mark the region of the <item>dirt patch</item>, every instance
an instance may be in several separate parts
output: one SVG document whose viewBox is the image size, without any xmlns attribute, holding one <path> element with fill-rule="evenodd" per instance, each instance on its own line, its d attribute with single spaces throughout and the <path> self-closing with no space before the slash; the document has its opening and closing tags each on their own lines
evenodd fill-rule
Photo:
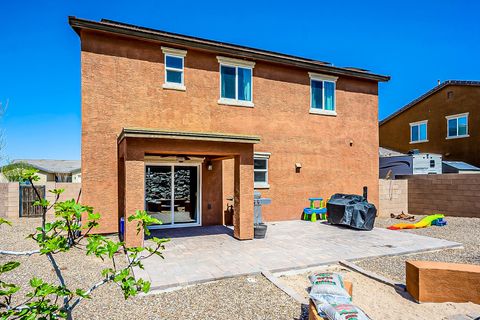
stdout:
<svg viewBox="0 0 480 320">
<path fill-rule="evenodd" d="M 391 319 L 414 320 L 423 319 L 436 320 L 445 319 L 450 316 L 462 314 L 480 314 L 480 305 L 469 303 L 425 303 L 419 304 L 411 300 L 410 296 L 405 292 L 398 292 L 392 287 L 381 283 L 345 268 L 338 266 L 329 266 L 331 267 L 321 268 L 304 273 L 298 274 L 284 275 L 279 278 L 300 294 L 308 297 L 308 289 L 310 286 L 308 275 L 314 272 L 323 271 L 337 272 L 342 274 L 345 279 L 353 282 L 353 303 L 362 309 L 373 319 L 378 319 L 387 320 Z"/>
</svg>

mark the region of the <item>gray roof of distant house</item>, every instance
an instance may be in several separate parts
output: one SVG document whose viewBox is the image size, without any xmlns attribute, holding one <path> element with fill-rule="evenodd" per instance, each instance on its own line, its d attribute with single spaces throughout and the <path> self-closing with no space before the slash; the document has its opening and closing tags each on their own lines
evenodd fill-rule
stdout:
<svg viewBox="0 0 480 320">
<path fill-rule="evenodd" d="M 479 168 L 467 163 L 459 161 L 443 161 L 443 164 L 445 164 L 454 168 L 461 171 L 480 171 L 480 168 Z"/>
<path fill-rule="evenodd" d="M 71 173 L 80 170 L 81 166 L 81 160 L 61 160 L 39 159 L 17 159 L 12 161 L 12 163 L 24 163 L 28 164 L 33 167 L 44 172 L 51 173 Z"/>
<path fill-rule="evenodd" d="M 238 45 L 222 42 L 210 40 L 147 28 L 105 19 L 102 19 L 100 22 L 69 16 L 69 23 L 74 30 L 79 34 L 81 29 L 98 31 L 111 33 L 119 35 L 137 38 L 146 39 L 150 41 L 157 41 L 182 47 L 191 47 L 196 49 L 229 55 L 242 58 L 254 59 L 309 69 L 315 71 L 366 79 L 376 81 L 389 81 L 391 77 L 383 75 L 375 74 L 363 69 L 351 67 L 338 67 L 334 66 L 330 63 L 306 58 Z"/>
<path fill-rule="evenodd" d="M 402 156 L 406 155 L 406 154 L 395 151 L 387 148 L 381 147 L 379 147 L 379 156 L 382 157 Z"/>
<path fill-rule="evenodd" d="M 382 125 L 388 121 L 392 119 L 398 115 L 409 109 L 423 100 L 429 97 L 445 87 L 450 85 L 465 86 L 480 86 L 480 81 L 473 81 L 451 80 L 447 80 L 432 89 L 409 103 L 384 119 L 379 122 L 379 125 Z"/>
</svg>

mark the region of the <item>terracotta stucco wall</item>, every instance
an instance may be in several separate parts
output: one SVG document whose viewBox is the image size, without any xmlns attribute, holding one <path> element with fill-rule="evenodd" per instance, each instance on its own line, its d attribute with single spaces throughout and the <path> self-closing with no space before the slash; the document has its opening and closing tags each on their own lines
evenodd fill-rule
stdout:
<svg viewBox="0 0 480 320">
<path fill-rule="evenodd" d="M 422 152 L 437 153 L 442 155 L 444 160 L 460 160 L 478 166 L 480 165 L 480 132 L 476 126 L 480 121 L 480 114 L 478 106 L 480 99 L 480 86 L 468 86 L 448 85 L 433 95 L 420 102 L 413 107 L 386 122 L 380 126 L 380 146 L 403 152 L 407 152 L 411 149 L 418 149 Z M 470 137 L 455 139 L 446 139 L 447 135 L 447 123 L 446 116 L 464 113 L 469 112 L 468 128 Z M 410 144 L 410 123 L 424 120 L 428 120 L 427 130 L 428 142 L 416 143 Z M 452 92 L 449 99 L 448 92 Z"/>
<path fill-rule="evenodd" d="M 161 44 L 116 37 L 98 33 L 82 32 L 82 178 L 84 202 L 111 216 L 102 224 L 103 230 L 109 232 L 117 230 L 118 193 L 117 136 L 124 127 L 142 127 L 169 130 L 221 132 L 261 136 L 261 143 L 255 146 L 255 151 L 270 152 L 269 173 L 270 190 L 262 190 L 262 195 L 272 198 L 272 204 L 264 209 L 264 218 L 270 220 L 297 219 L 310 196 L 328 196 L 336 192 L 361 194 L 363 185 L 369 186 L 369 199 L 378 205 L 378 91 L 376 82 L 340 77 L 337 82 L 336 99 L 337 117 L 309 114 L 310 92 L 308 70 L 270 64 L 257 61 L 253 73 L 253 96 L 254 108 L 219 105 L 219 65 L 215 54 L 188 49 L 185 61 L 185 92 L 163 89 L 164 68 Z M 296 174 L 294 165 L 297 161 L 302 164 L 301 172 Z"/>
</svg>

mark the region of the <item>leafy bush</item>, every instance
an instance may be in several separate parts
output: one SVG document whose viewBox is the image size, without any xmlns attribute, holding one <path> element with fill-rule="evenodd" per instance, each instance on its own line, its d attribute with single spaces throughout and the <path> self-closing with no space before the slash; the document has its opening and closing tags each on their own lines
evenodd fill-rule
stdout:
<svg viewBox="0 0 480 320">
<path fill-rule="evenodd" d="M 24 173 L 28 170 L 34 169 L 29 165 L 29 164 L 21 162 L 17 163 L 13 163 L 3 166 L 1 170 L 6 179 L 10 182 L 25 182 Z"/>
</svg>

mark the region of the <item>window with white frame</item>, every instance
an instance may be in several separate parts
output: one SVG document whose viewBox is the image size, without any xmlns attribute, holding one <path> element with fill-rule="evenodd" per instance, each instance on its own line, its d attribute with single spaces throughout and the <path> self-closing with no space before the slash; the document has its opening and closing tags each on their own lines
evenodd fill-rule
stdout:
<svg viewBox="0 0 480 320">
<path fill-rule="evenodd" d="M 468 137 L 468 117 L 469 113 L 465 113 L 461 114 L 446 116 L 447 122 L 447 139 L 453 138 L 457 138 Z"/>
<path fill-rule="evenodd" d="M 162 50 L 164 54 L 165 76 L 163 87 L 164 88 L 168 89 L 185 90 L 186 88 L 184 84 L 184 60 L 187 52 L 186 50 L 182 50 L 170 48 L 162 47 Z"/>
<path fill-rule="evenodd" d="M 310 113 L 313 113 L 329 115 L 336 115 L 335 94 L 336 82 L 338 78 L 331 76 L 318 74 L 309 72 L 310 80 Z"/>
<path fill-rule="evenodd" d="M 217 56 L 217 59 L 220 65 L 220 98 L 217 103 L 223 104 L 245 106 L 254 106 L 253 101 L 253 92 L 252 87 L 254 62 Z"/>
<path fill-rule="evenodd" d="M 270 155 L 270 153 L 258 152 L 254 154 L 254 188 L 269 188 L 268 177 L 268 162 Z"/>
<path fill-rule="evenodd" d="M 413 143 L 428 142 L 427 131 L 428 120 L 424 120 L 426 121 L 422 121 L 411 123 L 410 124 L 410 143 Z"/>
</svg>

